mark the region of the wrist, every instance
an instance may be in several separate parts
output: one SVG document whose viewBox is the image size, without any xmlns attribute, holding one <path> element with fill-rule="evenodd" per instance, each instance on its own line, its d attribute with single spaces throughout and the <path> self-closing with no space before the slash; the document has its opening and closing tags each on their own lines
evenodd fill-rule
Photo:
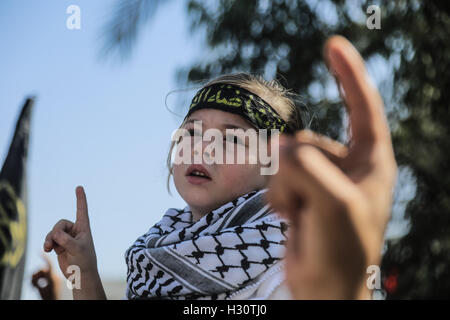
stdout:
<svg viewBox="0 0 450 320">
<path fill-rule="evenodd" d="M 297 278 L 288 285 L 293 299 L 300 300 L 356 300 L 368 300 L 372 299 L 372 291 L 367 287 L 365 279 L 361 277 L 350 277 L 340 274 L 328 272 L 322 272 L 320 273 L 310 273 L 303 277 Z"/>
<path fill-rule="evenodd" d="M 105 300 L 106 296 L 102 285 L 101 278 L 96 270 L 89 272 L 81 272 L 80 276 L 79 283 L 72 286 L 73 300 Z"/>
</svg>

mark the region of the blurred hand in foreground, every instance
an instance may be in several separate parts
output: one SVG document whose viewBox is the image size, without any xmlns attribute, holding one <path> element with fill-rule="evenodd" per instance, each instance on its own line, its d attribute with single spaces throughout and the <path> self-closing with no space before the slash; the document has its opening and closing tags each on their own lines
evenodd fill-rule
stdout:
<svg viewBox="0 0 450 320">
<path fill-rule="evenodd" d="M 371 298 L 371 293 L 366 285 L 368 265 L 380 265 L 385 228 L 390 216 L 393 189 L 397 170 L 391 139 L 381 96 L 368 77 L 363 60 L 355 48 L 344 37 L 334 36 L 327 41 L 324 48 L 324 55 L 329 70 L 335 77 L 348 111 L 350 123 L 350 143 L 346 146 L 307 130 L 300 131 L 293 137 L 282 136 L 280 140 L 280 164 L 278 173 L 272 177 L 269 185 L 268 200 L 277 211 L 291 222 L 286 254 L 286 280 L 294 299 L 342 299 Z"/>
</svg>

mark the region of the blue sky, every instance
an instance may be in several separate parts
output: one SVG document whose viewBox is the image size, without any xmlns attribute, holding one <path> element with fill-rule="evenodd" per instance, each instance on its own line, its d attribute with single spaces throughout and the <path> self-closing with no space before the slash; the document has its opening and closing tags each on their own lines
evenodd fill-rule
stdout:
<svg viewBox="0 0 450 320">
<path fill-rule="evenodd" d="M 121 64 L 99 57 L 102 41 L 99 36 L 106 19 L 111 15 L 113 0 L 29 1 L 1 0 L 0 5 L 0 35 L 2 42 L 0 53 L 0 160 L 2 164 L 8 148 L 18 114 L 26 96 L 37 95 L 33 116 L 28 167 L 29 205 L 29 234 L 26 270 L 22 298 L 35 300 L 38 296 L 30 284 L 31 274 L 44 265 L 41 255 L 44 237 L 59 219 L 75 220 L 75 186 L 85 186 L 100 275 L 105 279 L 119 279 L 125 281 L 126 271 L 123 254 L 136 238 L 144 233 L 158 220 L 168 207 L 185 207 L 172 184 L 173 197 L 166 190 L 167 169 L 165 165 L 171 134 L 181 120 L 167 111 L 164 104 L 166 96 L 172 90 L 181 89 L 175 78 L 176 69 L 208 57 L 209 52 L 203 45 L 201 34 L 194 37 L 189 31 L 184 1 L 170 1 L 163 5 L 153 20 L 142 31 L 130 59 Z M 401 169 L 399 181 L 408 186 L 394 206 L 399 214 L 392 234 L 401 234 L 406 229 L 402 214 L 407 202 L 415 193 L 409 172 Z M 367 65 L 376 82 L 388 81 L 393 74 L 386 65 L 375 59 Z M 74 4 L 81 8 L 81 30 L 66 29 L 67 7 Z M 169 106 L 173 106 L 178 98 L 176 93 L 168 98 Z M 309 90 L 309 94 L 318 98 L 325 93 Z M 50 254 L 51 258 L 57 268 L 56 255 Z"/>
<path fill-rule="evenodd" d="M 190 65 L 201 51 L 200 41 L 189 34 L 184 1 L 170 1 L 143 30 L 131 58 L 122 64 L 98 59 L 102 42 L 98 37 L 114 2 L 109 0 L 27 1 L 7 0 L 0 3 L 0 35 L 3 44 L 0 54 L 0 161 L 4 161 L 20 108 L 26 96 L 32 94 L 37 96 L 32 121 L 29 163 L 29 238 L 23 298 L 33 299 L 38 297 L 29 284 L 32 272 L 45 264 L 40 256 L 45 235 L 60 218 L 73 220 L 75 216 L 75 186 L 85 186 L 100 275 L 105 278 L 125 279 L 126 271 L 123 254 L 136 238 L 144 233 L 158 220 L 168 207 L 181 207 L 185 205 L 172 186 L 173 196 L 167 193 L 165 161 L 172 132 L 181 120 L 166 111 L 164 104 L 166 93 L 179 88 L 175 78 L 176 67 Z M 73 3 L 81 8 L 81 30 L 66 29 L 66 8 Z M 56 256 L 51 254 L 56 268 Z"/>
</svg>

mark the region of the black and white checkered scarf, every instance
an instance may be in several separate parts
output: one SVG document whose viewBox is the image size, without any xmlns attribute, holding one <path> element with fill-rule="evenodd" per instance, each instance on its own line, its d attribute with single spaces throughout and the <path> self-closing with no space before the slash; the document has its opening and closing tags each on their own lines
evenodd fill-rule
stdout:
<svg viewBox="0 0 450 320">
<path fill-rule="evenodd" d="M 156 298 L 161 299 L 225 299 L 244 288 L 256 282 L 265 271 L 283 258 L 286 238 L 287 224 L 264 202 L 264 190 L 254 191 L 239 197 L 204 216 L 198 221 L 193 221 L 189 206 L 181 210 L 169 209 L 160 222 L 156 223 L 148 232 L 139 238 L 125 253 L 125 259 L 128 267 L 127 278 L 127 298 L 132 299 Z"/>
</svg>

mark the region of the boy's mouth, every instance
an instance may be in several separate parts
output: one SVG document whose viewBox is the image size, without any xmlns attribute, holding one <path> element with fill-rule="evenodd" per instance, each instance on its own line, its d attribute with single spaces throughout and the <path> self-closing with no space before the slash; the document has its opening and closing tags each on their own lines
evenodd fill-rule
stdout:
<svg viewBox="0 0 450 320">
<path fill-rule="evenodd" d="M 209 173 L 203 166 L 199 165 L 191 165 L 186 172 L 186 176 L 189 182 L 195 184 L 203 183 L 212 180 Z"/>
</svg>

